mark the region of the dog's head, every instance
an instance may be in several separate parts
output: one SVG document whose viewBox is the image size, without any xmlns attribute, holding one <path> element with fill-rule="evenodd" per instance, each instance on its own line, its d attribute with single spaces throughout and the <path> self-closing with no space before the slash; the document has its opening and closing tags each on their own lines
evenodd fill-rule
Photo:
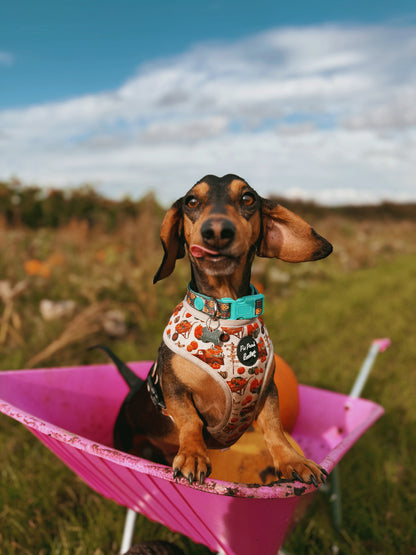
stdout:
<svg viewBox="0 0 416 555">
<path fill-rule="evenodd" d="M 332 251 L 332 246 L 328 241 L 319 235 L 301 218 L 276 202 L 261 198 L 244 179 L 232 174 L 220 178 L 212 175 L 207 175 L 195 184 L 184 197 L 178 199 L 168 211 L 163 221 L 160 236 L 164 250 L 164 259 L 153 281 L 156 282 L 170 275 L 175 267 L 176 260 L 183 257 L 187 251 L 192 264 L 208 275 L 221 276 L 230 275 L 243 264 L 250 263 L 256 254 L 262 257 L 278 258 L 288 262 L 299 262 L 317 260 L 328 256 Z"/>
</svg>

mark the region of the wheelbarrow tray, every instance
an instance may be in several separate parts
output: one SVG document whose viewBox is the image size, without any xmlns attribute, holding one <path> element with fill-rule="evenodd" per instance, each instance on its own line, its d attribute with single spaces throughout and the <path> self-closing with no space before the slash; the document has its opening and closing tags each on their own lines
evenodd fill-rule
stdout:
<svg viewBox="0 0 416 555">
<path fill-rule="evenodd" d="M 96 492 L 187 536 L 213 550 L 238 555 L 275 554 L 283 541 L 292 516 L 301 497 L 314 491 L 314 487 L 299 483 L 284 483 L 265 486 L 241 484 L 209 479 L 202 485 L 190 485 L 184 480 L 173 480 L 171 468 L 115 450 L 112 446 L 112 429 L 121 404 L 127 392 L 127 386 L 112 364 L 0 372 L 0 411 L 23 424 Z M 383 413 L 383 408 L 374 402 L 304 385 L 299 385 L 299 415 L 292 435 L 302 448 L 306 456 L 313 459 L 329 472 L 358 439 Z M 146 361 L 130 363 L 130 368 L 144 379 L 153 363 Z"/>
</svg>

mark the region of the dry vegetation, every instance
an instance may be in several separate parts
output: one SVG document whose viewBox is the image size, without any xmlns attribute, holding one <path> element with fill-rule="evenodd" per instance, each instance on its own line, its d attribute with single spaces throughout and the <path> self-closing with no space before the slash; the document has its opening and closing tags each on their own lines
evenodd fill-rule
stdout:
<svg viewBox="0 0 416 555">
<path fill-rule="evenodd" d="M 3 223 L 0 229 L 0 247 L 2 254 L 0 262 L 0 308 L 3 312 L 0 322 L 1 367 L 16 368 L 90 361 L 92 355 L 85 350 L 86 344 L 99 340 L 116 341 L 119 337 L 128 342 L 127 355 L 143 358 L 151 355 L 155 350 L 154 333 L 163 323 L 173 299 L 181 299 L 188 276 L 187 262 L 180 261 L 175 276 L 161 286 L 153 287 L 152 278 L 162 256 L 158 235 L 163 212 L 151 196 L 141 200 L 137 215 L 128 217 L 110 232 L 102 222 L 94 224 L 86 220 L 73 218 L 67 223 L 57 228 L 43 227 L 36 229 Z M 381 207 L 379 219 L 371 210 L 371 216 L 361 221 L 353 211 L 327 209 L 313 205 L 285 203 L 310 220 L 323 236 L 330 238 L 334 246 L 334 254 L 323 264 L 288 265 L 264 259 L 257 259 L 253 269 L 253 279 L 263 286 L 271 300 L 289 295 L 308 284 L 329 279 L 338 272 L 349 273 L 393 259 L 398 254 L 414 254 L 416 250 L 415 234 L 416 219 L 393 217 Z M 42 300 L 58 302 L 72 301 L 72 309 L 52 322 L 41 315 Z M 111 318 L 120 325 L 118 332 L 111 333 Z"/>
</svg>

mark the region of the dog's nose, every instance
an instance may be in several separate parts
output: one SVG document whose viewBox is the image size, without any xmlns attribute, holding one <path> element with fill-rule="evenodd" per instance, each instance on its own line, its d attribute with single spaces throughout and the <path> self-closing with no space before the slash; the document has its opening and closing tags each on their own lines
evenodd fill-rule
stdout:
<svg viewBox="0 0 416 555">
<path fill-rule="evenodd" d="M 234 239 L 236 231 L 235 226 L 232 221 L 225 218 L 211 218 L 206 220 L 201 227 L 201 234 L 205 243 L 211 246 L 222 248 L 228 246 Z"/>
</svg>

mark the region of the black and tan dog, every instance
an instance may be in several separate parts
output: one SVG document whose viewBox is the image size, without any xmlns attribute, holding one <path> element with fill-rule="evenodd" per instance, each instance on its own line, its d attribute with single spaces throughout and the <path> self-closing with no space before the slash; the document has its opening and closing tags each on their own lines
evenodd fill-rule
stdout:
<svg viewBox="0 0 416 555">
<path fill-rule="evenodd" d="M 264 435 L 266 445 L 272 456 L 277 477 L 283 480 L 296 480 L 317 485 L 325 481 L 326 472 L 312 461 L 297 454 L 285 438 L 280 421 L 278 393 L 273 378 L 274 366 L 273 347 L 262 319 L 263 297 L 250 284 L 251 266 L 255 256 L 275 258 L 290 262 L 314 261 L 325 257 L 331 253 L 333 247 L 301 218 L 277 203 L 260 197 L 245 180 L 235 175 L 220 177 L 207 175 L 192 187 L 186 195 L 175 202 L 165 216 L 161 229 L 164 259 L 153 281 L 158 281 L 172 274 L 177 259 L 188 255 L 191 265 L 191 280 L 186 297 L 175 310 L 166 328 L 156 364 L 148 379 L 148 388 L 136 383 L 120 410 L 114 431 L 115 447 L 125 451 L 134 451 L 136 439 L 145 435 L 171 465 L 175 477 L 182 475 L 191 483 L 196 480 L 202 483 L 212 468 L 206 449 L 227 447 L 238 439 L 255 418 Z"/>
</svg>

